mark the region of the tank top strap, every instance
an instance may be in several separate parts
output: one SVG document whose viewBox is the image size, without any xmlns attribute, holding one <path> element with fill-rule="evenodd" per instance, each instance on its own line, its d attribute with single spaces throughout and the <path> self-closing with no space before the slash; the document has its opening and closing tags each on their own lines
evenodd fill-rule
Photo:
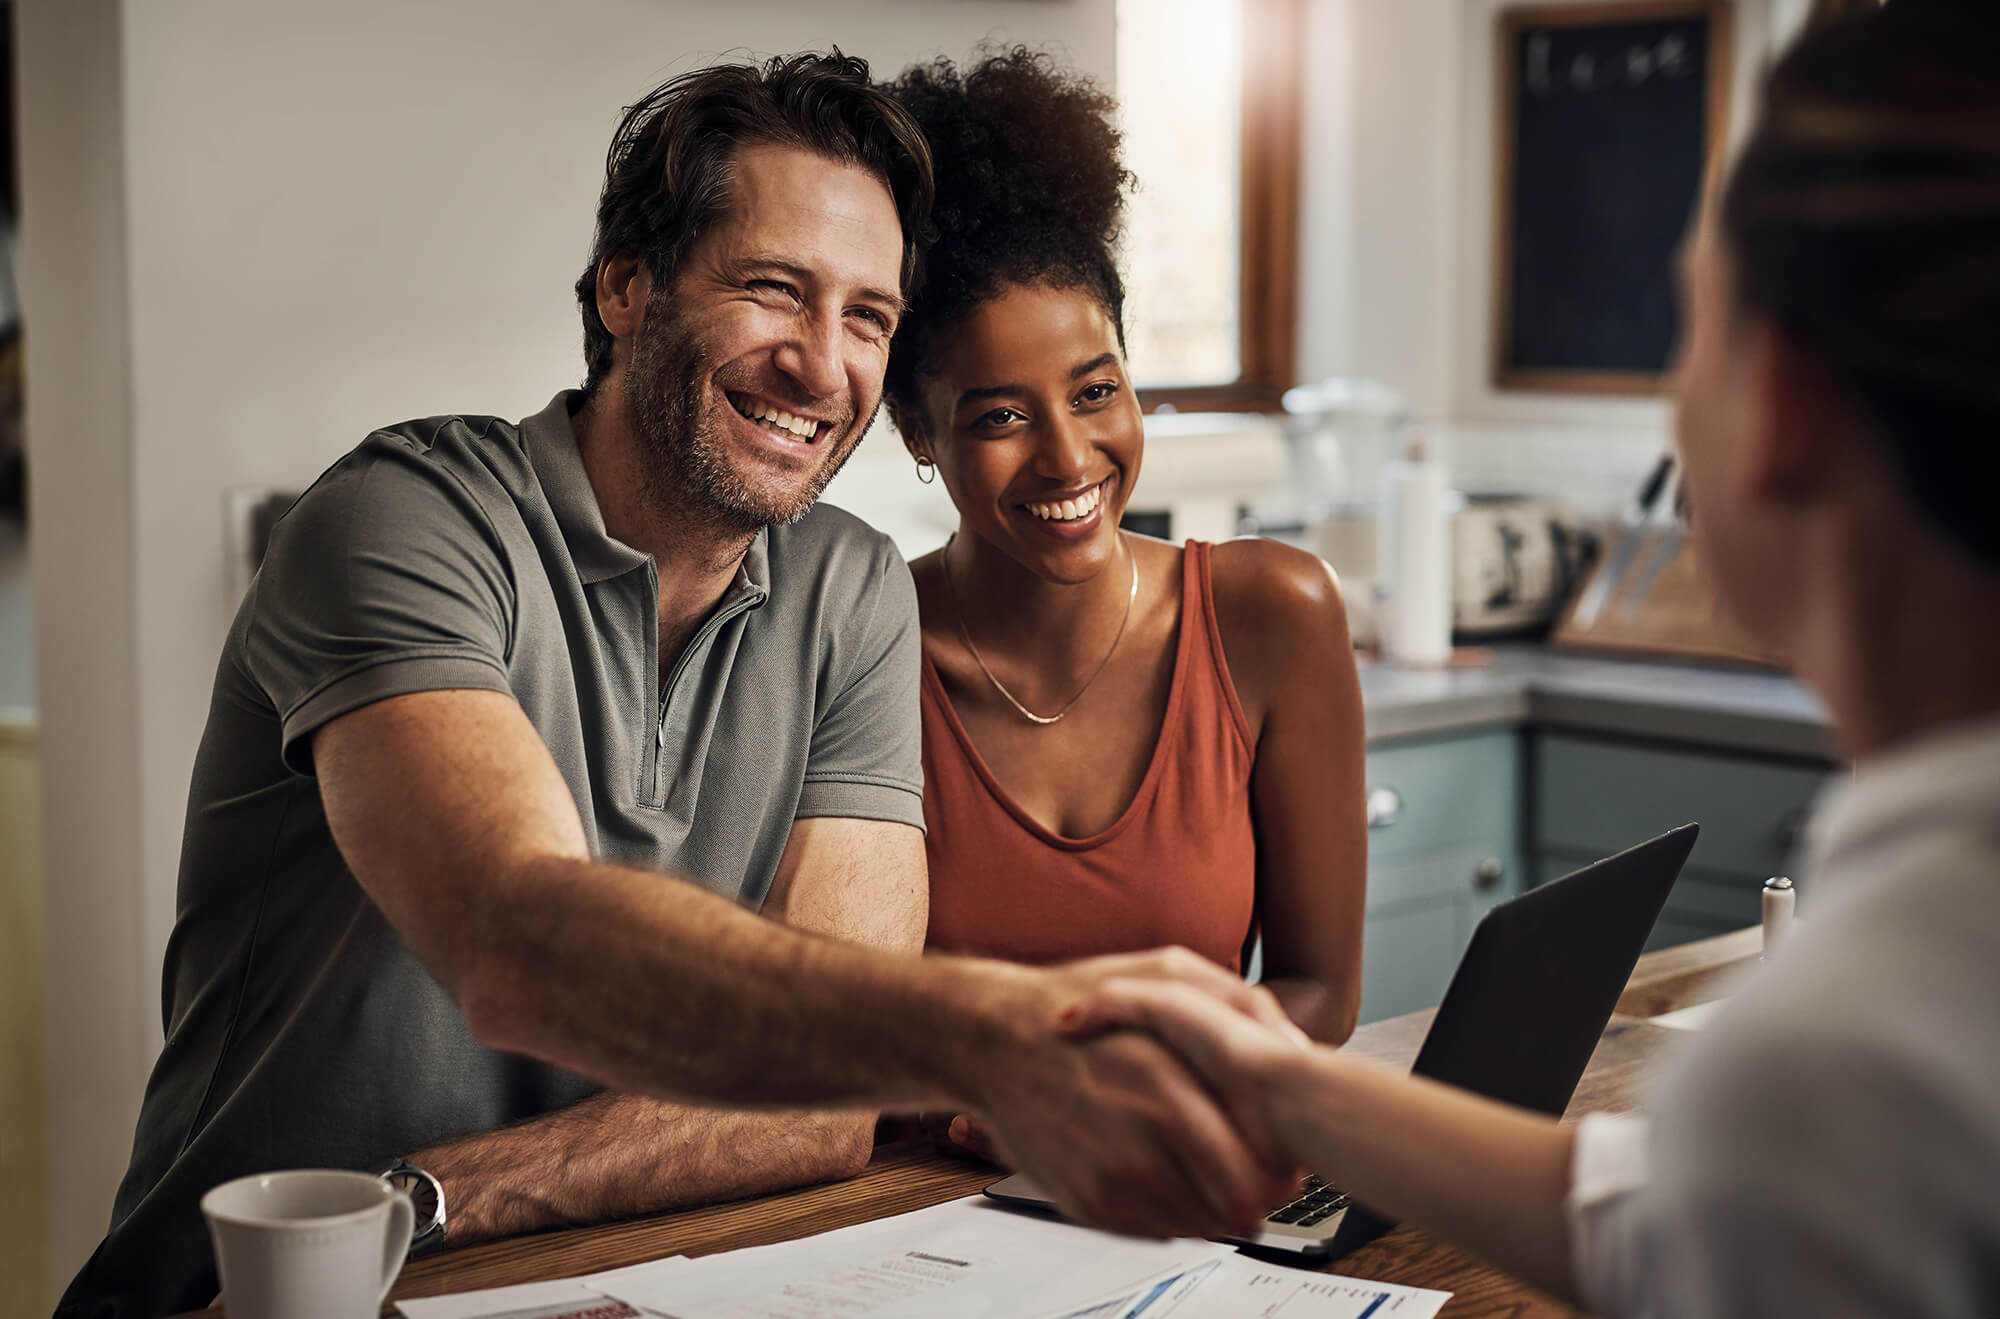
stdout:
<svg viewBox="0 0 2000 1319">
<path fill-rule="evenodd" d="M 1184 549 L 1182 627 L 1195 644 L 1183 649 L 1183 654 L 1203 667 L 1202 678 L 1212 681 L 1228 720 L 1246 752 L 1254 750 L 1252 734 L 1229 669 L 1214 605 L 1212 571 L 1212 543 L 1189 539 Z"/>
</svg>

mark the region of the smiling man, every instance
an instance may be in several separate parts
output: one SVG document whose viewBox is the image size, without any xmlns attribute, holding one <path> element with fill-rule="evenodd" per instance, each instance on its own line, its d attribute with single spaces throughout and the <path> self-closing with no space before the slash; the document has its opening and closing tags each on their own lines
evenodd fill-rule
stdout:
<svg viewBox="0 0 2000 1319">
<path fill-rule="evenodd" d="M 917 958 L 926 923 L 915 594 L 890 541 L 816 499 L 871 422 L 930 203 L 929 152 L 908 116 L 870 85 L 865 64 L 833 53 L 703 69 L 666 83 L 629 111 L 611 144 L 592 260 L 577 287 L 588 359 L 585 384 L 519 424 L 481 416 L 435 417 L 378 430 L 326 473 L 281 522 L 226 644 L 191 789 L 176 923 L 166 961 L 166 1031 L 108 1237 L 66 1294 L 62 1314 L 159 1314 L 206 1304 L 217 1288 L 197 1201 L 213 1184 L 286 1165 L 380 1169 L 414 1191 L 422 1250 L 851 1174 L 867 1162 L 876 1105 L 957 1106 L 988 1115 L 1009 1153 L 1061 1189 L 1073 1210 L 1107 1225 L 1152 1233 L 1246 1228 L 1277 1184 L 1190 1075 L 1158 1045 L 1131 1037 L 1077 1046 L 1057 1035 L 1057 1015 L 1113 970 L 1195 979 L 1254 1013 L 1275 1010 L 1221 973 L 1173 956 L 1039 973 L 967 960 Z M 684 1101 L 835 1107 L 788 1115 L 689 1107 Z"/>
</svg>

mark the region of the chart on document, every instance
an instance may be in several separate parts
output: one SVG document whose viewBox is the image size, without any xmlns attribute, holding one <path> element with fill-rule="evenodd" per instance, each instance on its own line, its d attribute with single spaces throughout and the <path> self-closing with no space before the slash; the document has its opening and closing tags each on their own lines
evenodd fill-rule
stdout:
<svg viewBox="0 0 2000 1319">
<path fill-rule="evenodd" d="M 1061 1319 L 1432 1319 L 1449 1298 L 1449 1293 L 1262 1264 L 1237 1254 L 1207 1261 L 1118 1296 L 1062 1313 Z"/>
</svg>

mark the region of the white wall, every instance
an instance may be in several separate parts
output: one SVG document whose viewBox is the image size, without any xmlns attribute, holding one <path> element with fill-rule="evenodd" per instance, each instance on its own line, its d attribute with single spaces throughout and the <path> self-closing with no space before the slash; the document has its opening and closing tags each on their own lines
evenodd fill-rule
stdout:
<svg viewBox="0 0 2000 1319">
<path fill-rule="evenodd" d="M 1475 488 L 1517 488 L 1558 495 L 1586 512 L 1605 512 L 1627 497 L 1668 441 L 1668 413 L 1662 401 L 1497 392 L 1486 382 L 1492 181 L 1491 121 L 1495 19 L 1511 0 L 1316 0 L 1308 35 L 1307 67 L 1315 71 L 1305 141 L 1300 376 L 1354 375 L 1384 380 L 1406 394 L 1416 415 L 1441 437 L 1462 484 Z M 1755 77 L 1772 48 L 1773 34 L 1794 32 L 1810 0 L 1736 0 L 1732 108 L 1739 127 L 1751 106 Z"/>
<path fill-rule="evenodd" d="M 22 10 L 25 317 L 34 327 L 29 386 L 42 718 L 47 758 L 50 964 L 85 992 L 51 997 L 48 1022 L 56 1105 L 53 1271 L 64 1280 L 102 1232 L 145 1070 L 158 1043 L 159 961 L 169 927 L 186 786 L 228 613 L 221 492 L 232 485 L 304 483 L 377 424 L 449 410 L 525 415 L 580 377 L 580 335 L 570 287 L 586 256 L 604 149 L 622 106 L 664 77 L 729 51 L 841 46 L 888 71 L 939 52 L 962 57 L 983 36 L 1053 44 L 1109 83 L 1115 51 L 1112 0 L 848 0 L 838 5 L 761 0 L 698 4 L 629 0 L 345 0 L 337 5 L 261 0 L 31 0 Z M 101 1085 L 102 1106 L 74 1112 L 77 1076 Z"/>
<path fill-rule="evenodd" d="M 50 1184 L 51 1269 L 73 1269 L 107 1216 L 108 1198 L 127 1148 L 157 1008 L 146 996 L 155 960 L 142 937 L 138 668 L 141 658 L 135 595 L 136 502 L 129 393 L 129 309 L 118 0 L 47 1 L 16 6 L 20 181 L 23 200 L 20 283 L 25 316 L 35 325 L 24 346 L 40 735 L 45 938 L 42 963 L 63 991 L 45 996 L 48 1166 L 64 1169 Z"/>
</svg>

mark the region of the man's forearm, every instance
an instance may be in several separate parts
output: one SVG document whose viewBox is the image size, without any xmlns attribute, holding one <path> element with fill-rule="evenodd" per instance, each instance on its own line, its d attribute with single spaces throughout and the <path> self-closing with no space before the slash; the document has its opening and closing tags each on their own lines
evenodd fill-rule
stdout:
<svg viewBox="0 0 2000 1319">
<path fill-rule="evenodd" d="M 618 1089 L 686 1100 L 761 1107 L 943 1107 L 977 1102 L 970 1074 L 1013 1036 L 1045 1033 L 1057 1006 L 1057 987 L 1044 976 L 1000 963 L 885 953 L 781 927 L 684 881 L 589 861 L 552 859 L 527 862 L 494 879 L 443 953 L 469 1023 L 485 1042 L 598 1077 Z"/>
<path fill-rule="evenodd" d="M 447 1239 L 454 1247 L 497 1237 L 751 1196 L 769 1191 L 856 1175 L 866 1165 L 872 1146 L 874 1114 L 858 1112 L 769 1114 L 716 1111 L 608 1092 L 527 1122 L 415 1152 L 410 1160 L 441 1179 L 448 1211 Z"/>
<path fill-rule="evenodd" d="M 456 999 L 473 1034 L 488 1046 L 551 1062 L 625 1092 L 728 1107 L 973 1110 L 990 1118 L 1003 1147 L 1075 1214 L 1102 1226 L 1145 1234 L 1210 1235 L 1249 1230 L 1280 1182 L 1199 1084 L 1159 1045 L 1131 1036 L 1072 1043 L 1058 1033 L 1059 1018 L 1109 979 L 1173 982 L 1258 1019 L 1279 1016 L 1273 1000 L 1187 951 L 1133 954 L 1045 971 L 973 959 L 887 952 L 781 927 L 683 879 L 594 861 L 567 785 L 519 706 L 499 692 L 443 691 L 384 699 L 331 721 L 313 736 L 313 754 L 328 825 L 355 878 L 420 960 Z M 921 920 L 919 895 L 888 920 L 855 918 L 878 904 L 826 908 L 824 885 L 777 898 L 783 876 L 819 874 L 816 855 L 847 851 L 851 865 L 873 866 L 902 833 L 900 875 L 922 875 L 921 847 L 908 825 L 827 829 L 834 821 L 797 820 L 768 903 L 845 938 Z"/>
</svg>

